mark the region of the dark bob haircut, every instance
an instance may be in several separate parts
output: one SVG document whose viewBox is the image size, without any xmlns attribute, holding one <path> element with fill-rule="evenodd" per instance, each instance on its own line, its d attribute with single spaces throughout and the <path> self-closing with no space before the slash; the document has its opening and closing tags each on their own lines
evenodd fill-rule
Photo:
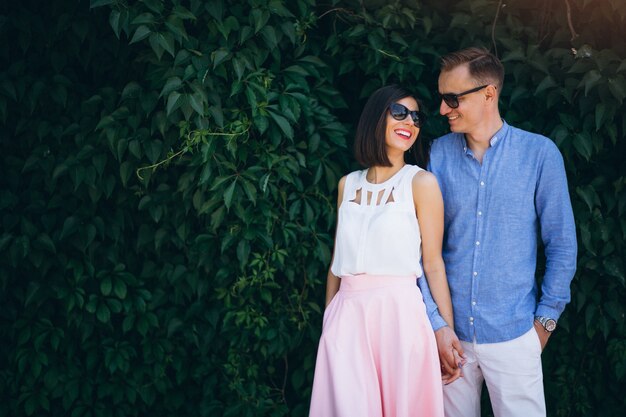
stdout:
<svg viewBox="0 0 626 417">
<path fill-rule="evenodd" d="M 354 150 L 356 161 L 364 167 L 381 166 L 393 166 L 387 157 L 386 146 L 387 111 L 390 105 L 406 97 L 414 97 L 422 110 L 421 102 L 412 94 L 398 85 L 390 85 L 379 88 L 371 95 L 365 104 L 358 123 L 354 145 Z M 420 140 L 421 129 L 413 149 L 413 156 L 417 164 L 425 168 L 428 162 L 429 144 L 424 141 Z"/>
</svg>

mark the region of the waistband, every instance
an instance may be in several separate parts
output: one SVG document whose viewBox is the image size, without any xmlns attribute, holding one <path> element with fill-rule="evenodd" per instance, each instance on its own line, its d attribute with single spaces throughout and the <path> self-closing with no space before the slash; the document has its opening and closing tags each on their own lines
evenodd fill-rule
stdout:
<svg viewBox="0 0 626 417">
<path fill-rule="evenodd" d="M 361 274 L 357 275 L 345 275 L 341 277 L 340 291 L 356 291 L 373 289 L 398 286 L 410 286 L 417 287 L 417 279 L 416 275 L 402 276 L 372 275 L 366 274 Z"/>
</svg>

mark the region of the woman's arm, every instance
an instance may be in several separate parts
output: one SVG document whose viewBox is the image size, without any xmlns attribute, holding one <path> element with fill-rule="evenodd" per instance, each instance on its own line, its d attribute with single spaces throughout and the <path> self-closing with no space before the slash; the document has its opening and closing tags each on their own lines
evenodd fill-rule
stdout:
<svg viewBox="0 0 626 417">
<path fill-rule="evenodd" d="M 331 265 L 328 270 L 327 277 L 326 292 L 325 307 L 327 306 L 338 291 L 340 286 L 340 278 L 336 277 L 331 271 L 331 269 L 334 259 L 334 250 L 333 252 L 333 256 L 331 260 Z M 338 216 L 339 208 L 343 199 L 343 193 L 346 180 L 345 176 L 340 179 L 338 186 L 337 214 L 336 231 L 338 226 Z M 335 248 L 336 246 L 336 232 L 335 234 Z"/>
<path fill-rule="evenodd" d="M 412 183 L 414 203 L 422 239 L 422 262 L 427 282 L 440 314 L 450 328 L 454 330 L 453 312 L 451 300 L 442 253 L 443 228 L 444 220 L 444 209 L 442 196 L 435 176 L 427 171 L 420 171 L 413 179 Z"/>
</svg>

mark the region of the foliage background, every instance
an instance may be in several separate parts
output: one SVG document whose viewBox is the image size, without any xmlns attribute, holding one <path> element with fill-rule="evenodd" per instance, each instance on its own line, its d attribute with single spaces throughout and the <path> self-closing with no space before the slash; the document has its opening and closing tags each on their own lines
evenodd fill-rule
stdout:
<svg viewBox="0 0 626 417">
<path fill-rule="evenodd" d="M 619 0 L 432 0 L 416 1 L 142 0 L 25 1 L 0 4 L 0 217 L 0 416 L 306 416 L 321 317 L 324 281 L 332 247 L 336 182 L 355 166 L 349 149 L 355 124 L 367 94 L 385 83 L 398 82 L 413 88 L 432 114 L 425 135 L 432 138 L 445 132 L 445 122 L 437 115 L 436 82 L 439 55 L 465 46 L 484 45 L 498 53 L 508 70 L 501 105 L 508 123 L 552 137 L 564 155 L 576 217 L 580 252 L 572 299 L 543 357 L 549 416 L 617 416 L 626 407 L 626 358 L 624 241 L 626 233 L 626 171 L 624 167 L 626 119 L 626 3 Z"/>
</svg>

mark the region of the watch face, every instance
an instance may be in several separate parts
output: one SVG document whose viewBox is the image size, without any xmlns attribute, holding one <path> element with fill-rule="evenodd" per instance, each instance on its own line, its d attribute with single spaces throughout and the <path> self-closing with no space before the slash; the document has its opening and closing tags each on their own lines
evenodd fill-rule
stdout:
<svg viewBox="0 0 626 417">
<path fill-rule="evenodd" d="M 555 330 L 556 326 L 556 321 L 552 319 L 548 319 L 545 323 L 545 327 L 546 331 L 551 332 Z"/>
</svg>

